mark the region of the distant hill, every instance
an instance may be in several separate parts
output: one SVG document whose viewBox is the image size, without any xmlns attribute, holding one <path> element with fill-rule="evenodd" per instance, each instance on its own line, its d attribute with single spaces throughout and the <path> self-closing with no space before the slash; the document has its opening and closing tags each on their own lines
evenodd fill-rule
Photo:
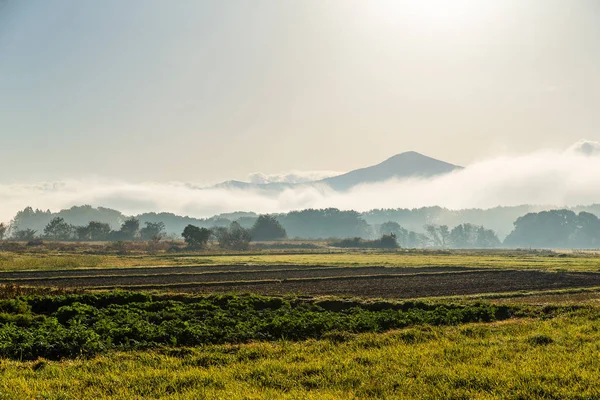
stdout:
<svg viewBox="0 0 600 400">
<path fill-rule="evenodd" d="M 352 187 L 360 184 L 380 182 L 395 178 L 424 177 L 429 177 L 449 173 L 462 167 L 432 158 L 413 151 L 409 151 L 391 157 L 379 164 L 372 166 L 351 171 L 341 175 L 324 179 L 320 182 L 324 183 L 336 190 L 346 190 Z"/>
<path fill-rule="evenodd" d="M 265 183 L 253 183 L 231 180 L 213 186 L 212 188 L 248 190 L 246 189 L 275 192 L 299 186 L 309 186 L 315 184 L 325 184 L 338 191 L 344 191 L 361 184 L 381 182 L 391 179 L 397 179 L 413 177 L 430 177 L 445 174 L 464 167 L 459 166 L 435 159 L 413 151 L 409 151 L 395 155 L 376 165 L 354 170 L 346 173 L 314 182 L 307 182 L 294 184 L 281 182 Z"/>
</svg>

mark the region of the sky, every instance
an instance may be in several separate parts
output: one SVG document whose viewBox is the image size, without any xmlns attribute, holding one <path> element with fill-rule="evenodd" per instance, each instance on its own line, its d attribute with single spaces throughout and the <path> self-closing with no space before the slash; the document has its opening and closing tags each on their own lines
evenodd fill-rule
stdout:
<svg viewBox="0 0 600 400">
<path fill-rule="evenodd" d="M 375 0 L 231 1 L 161 0 L 0 0 L 0 183 L 8 185 L 68 180 L 117 179 L 128 182 L 189 182 L 207 184 L 232 179 L 261 180 L 264 175 L 292 171 L 346 171 L 379 162 L 395 154 L 412 150 L 459 165 L 470 165 L 493 157 L 524 155 L 544 148 L 559 152 L 581 139 L 600 141 L 600 1 L 517 0 Z"/>
</svg>

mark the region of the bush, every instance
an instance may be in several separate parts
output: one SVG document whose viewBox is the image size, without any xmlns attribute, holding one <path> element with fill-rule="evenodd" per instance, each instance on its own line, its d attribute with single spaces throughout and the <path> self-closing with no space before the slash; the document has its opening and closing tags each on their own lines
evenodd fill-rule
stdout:
<svg viewBox="0 0 600 400">
<path fill-rule="evenodd" d="M 359 237 L 351 238 L 344 239 L 340 241 L 331 243 L 331 245 L 335 247 L 348 248 L 397 248 L 398 246 L 395 234 L 386 235 L 384 234 L 380 239 L 372 240 L 365 240 Z"/>
</svg>

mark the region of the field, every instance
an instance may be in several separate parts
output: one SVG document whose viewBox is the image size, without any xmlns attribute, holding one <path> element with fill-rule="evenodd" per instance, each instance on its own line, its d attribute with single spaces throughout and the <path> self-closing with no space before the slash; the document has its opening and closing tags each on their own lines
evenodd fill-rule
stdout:
<svg viewBox="0 0 600 400">
<path fill-rule="evenodd" d="M 600 393 L 600 257 L 594 253 L 517 251 L 389 252 L 360 251 L 299 253 L 264 251 L 242 254 L 173 253 L 85 254 L 79 249 L 37 249 L 29 251 L 0 253 L 0 399 L 157 398 L 187 399 L 204 398 L 514 398 L 599 399 Z"/>
<path fill-rule="evenodd" d="M 0 283 L 34 286 L 50 286 L 64 288 L 109 289 L 116 288 L 142 290 L 159 289 L 197 293 L 209 293 L 246 292 L 273 295 L 293 294 L 308 295 L 330 295 L 399 298 L 407 298 L 539 290 L 551 290 L 600 286 L 600 257 L 593 254 L 572 254 L 548 252 L 507 251 L 487 252 L 478 251 L 448 252 L 348 252 L 342 253 L 268 253 L 232 255 L 220 254 L 102 255 L 76 254 L 10 254 L 1 256 Z"/>
<path fill-rule="evenodd" d="M 364 398 L 433 399 L 495 399 L 594 399 L 600 396 L 598 372 L 600 368 L 598 325 L 597 319 L 572 314 L 548 320 L 522 319 L 498 323 L 472 323 L 459 326 L 409 328 L 376 334 L 370 333 L 352 335 L 341 340 L 321 340 L 262 342 L 239 345 L 214 345 L 176 350 L 129 351 L 63 361 L 38 360 L 25 362 L 8 360 L 1 361 L 0 399 L 29 399 L 36 398 L 59 399 L 137 399 L 146 398 L 191 399 L 205 398 L 214 399 L 360 399 Z"/>
<path fill-rule="evenodd" d="M 600 271 L 600 254 L 596 252 L 570 252 L 497 250 L 499 251 L 471 250 L 435 251 L 403 250 L 385 252 L 344 250 L 316 251 L 259 251 L 255 253 L 173 253 L 165 252 L 153 254 L 144 251 L 134 250 L 123 253 L 101 251 L 94 248 L 81 247 L 70 244 L 48 250 L 22 247 L 16 252 L 0 251 L 0 270 L 5 271 L 36 270 L 93 269 L 106 269 L 128 267 L 169 266 L 191 266 L 198 265 L 213 266 L 234 265 L 238 266 L 257 265 L 357 266 L 449 267 L 532 269 L 552 271 Z"/>
</svg>

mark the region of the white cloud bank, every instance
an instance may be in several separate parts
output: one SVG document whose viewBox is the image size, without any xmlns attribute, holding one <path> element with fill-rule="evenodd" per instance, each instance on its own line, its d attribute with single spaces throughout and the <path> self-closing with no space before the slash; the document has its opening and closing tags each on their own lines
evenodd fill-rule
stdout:
<svg viewBox="0 0 600 400">
<path fill-rule="evenodd" d="M 346 193 L 336 192 L 323 185 L 303 185 L 277 192 L 231 189 L 202 189 L 187 183 L 132 183 L 97 180 L 83 181 L 67 181 L 34 185 L 0 185 L 0 221 L 9 221 L 17 211 L 28 205 L 36 208 L 56 210 L 82 204 L 115 208 L 127 214 L 134 214 L 149 211 L 164 211 L 199 217 L 234 211 L 279 212 L 307 208 L 337 207 L 343 209 L 366 210 L 376 208 L 416 207 L 438 205 L 454 209 L 475 207 L 486 208 L 502 205 L 530 204 L 568 206 L 600 203 L 600 142 L 581 141 L 563 152 L 546 150 L 520 156 L 505 156 L 482 161 L 450 174 L 430 179 L 411 179 L 359 186 Z"/>
<path fill-rule="evenodd" d="M 272 174 L 254 173 L 249 175 L 248 180 L 251 183 L 259 184 L 274 183 L 292 183 L 290 184 L 302 183 L 318 181 L 323 179 L 341 174 L 341 172 L 333 171 L 323 171 L 319 170 L 313 171 L 302 171 L 294 170 L 294 171 Z"/>
<path fill-rule="evenodd" d="M 584 140 L 580 140 L 573 145 L 568 149 L 569 152 L 573 152 L 581 154 L 588 156 L 600 156 L 600 142 Z"/>
</svg>

